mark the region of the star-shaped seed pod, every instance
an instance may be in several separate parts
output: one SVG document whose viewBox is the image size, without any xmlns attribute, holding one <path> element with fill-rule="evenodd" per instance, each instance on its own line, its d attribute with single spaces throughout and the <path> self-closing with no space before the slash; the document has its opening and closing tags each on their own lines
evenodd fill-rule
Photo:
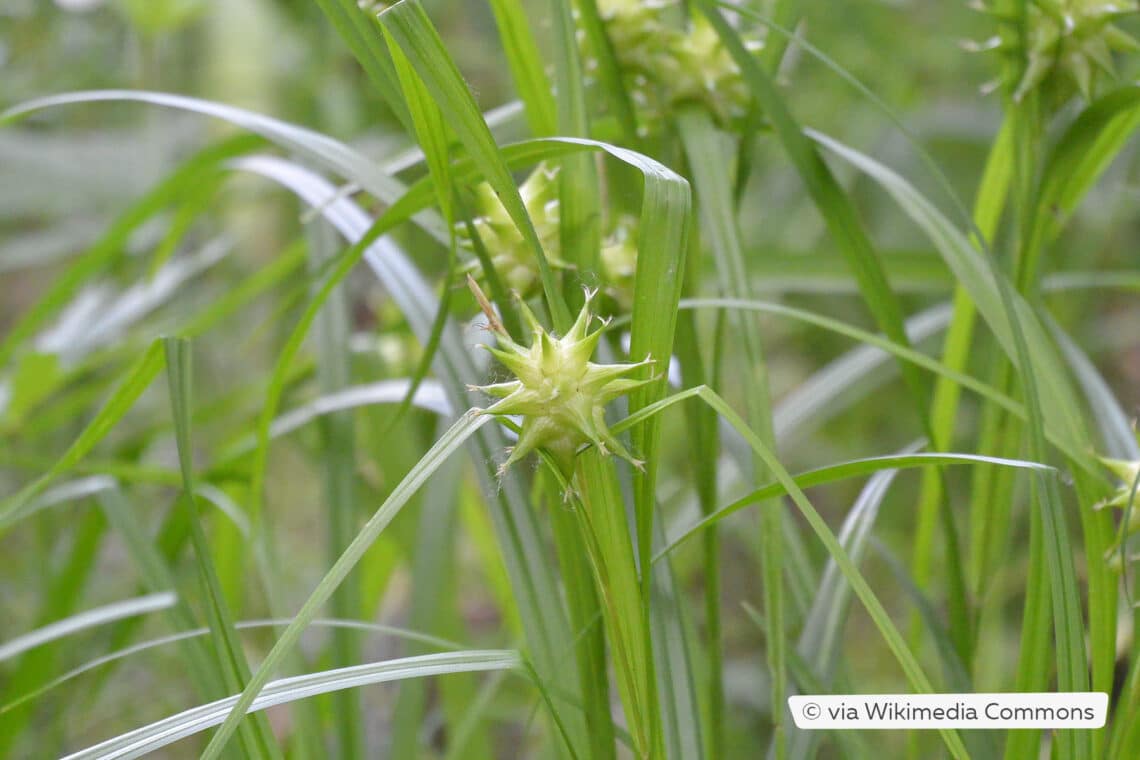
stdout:
<svg viewBox="0 0 1140 760">
<path fill-rule="evenodd" d="M 1128 515 L 1128 524 L 1122 527 L 1120 540 L 1108 549 L 1105 558 L 1111 568 L 1119 572 L 1124 566 L 1124 547 L 1129 536 L 1140 531 L 1140 493 L 1136 497 L 1135 502 L 1130 503 L 1133 498 L 1133 487 L 1140 474 L 1140 461 L 1130 461 L 1107 458 L 1100 458 L 1101 463 L 1117 477 L 1121 484 L 1110 497 L 1095 505 L 1095 509 L 1111 507 L 1123 510 L 1131 509 Z"/>
<path fill-rule="evenodd" d="M 1132 490 L 1133 484 L 1140 473 L 1140 461 L 1130 461 L 1107 458 L 1100 458 L 1101 463 L 1108 469 L 1121 481 L 1122 485 L 1112 495 L 1097 507 L 1114 507 L 1123 509 L 1127 506 Z M 1140 519 L 1133 515 L 1136 529 L 1140 529 Z"/>
<path fill-rule="evenodd" d="M 500 468 L 500 473 L 540 447 L 551 456 L 567 480 L 572 475 L 575 456 L 582 447 L 592 445 L 604 454 L 615 454 L 639 468 L 643 466 L 610 431 L 605 421 L 605 406 L 611 401 L 652 381 L 633 377 L 640 369 L 653 363 L 651 358 L 632 363 L 598 364 L 591 361 L 605 325 L 591 331 L 590 326 L 594 319 L 589 307 L 594 291 L 586 291 L 586 301 L 571 328 L 560 338 L 548 332 L 520 299 L 521 311 L 534 336 L 528 348 L 515 343 L 502 327 L 486 299 L 475 285 L 473 290 L 488 316 L 498 347 L 483 346 L 515 376 L 515 380 L 473 388 L 500 399 L 483 412 L 500 416 L 519 415 L 523 419 L 518 441 Z"/>
<path fill-rule="evenodd" d="M 1094 97 L 1097 80 L 1100 75 L 1114 76 L 1113 52 L 1135 52 L 1140 50 L 1140 43 L 1114 24 L 1120 18 L 1140 12 L 1140 4 L 1133 0 L 1028 0 L 1023 16 L 998 10 L 993 2 L 976 2 L 974 6 L 1000 22 L 1001 34 L 986 42 L 971 47 L 976 50 L 991 50 L 1016 61 L 1009 83 L 1015 100 L 1019 100 L 1036 88 L 1040 88 L 1057 104 L 1064 102 L 1076 91 L 1088 102 Z"/>
</svg>

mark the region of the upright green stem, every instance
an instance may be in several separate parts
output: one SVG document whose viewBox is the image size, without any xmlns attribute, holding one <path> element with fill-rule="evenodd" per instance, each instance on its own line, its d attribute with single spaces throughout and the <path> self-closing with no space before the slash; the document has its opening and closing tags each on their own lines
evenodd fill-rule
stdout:
<svg viewBox="0 0 1140 760">
<path fill-rule="evenodd" d="M 352 413 L 343 412 L 322 416 L 320 428 L 323 455 L 321 464 L 328 526 L 328 554 L 330 564 L 337 559 L 356 534 L 357 506 L 355 495 L 355 436 Z M 349 328 L 348 303 L 344 288 L 340 286 L 330 296 L 317 318 L 318 342 L 318 382 L 322 394 L 334 393 L 350 385 L 351 367 L 348 346 Z M 332 699 L 342 758 L 364 757 L 363 721 L 358 690 L 339 690 Z M 351 620 L 360 618 L 360 590 L 357 574 L 350 574 L 334 593 L 331 606 L 335 617 Z M 336 628 L 332 635 L 333 667 L 345 667 L 360 663 L 359 633 L 347 628 Z M 311 233 L 313 267 L 319 267 L 335 250 L 331 229 L 323 223 L 317 223 Z"/>
<path fill-rule="evenodd" d="M 644 760 L 663 757 L 664 747 L 659 720 L 652 715 L 656 707 L 655 685 L 651 679 L 650 633 L 644 613 L 636 556 L 627 518 L 613 468 L 596 450 L 592 449 L 577 456 L 574 483 L 577 494 L 576 514 L 593 571 L 605 627 L 613 658 L 619 690 L 636 755 Z"/>
<path fill-rule="evenodd" d="M 703 584 L 705 615 L 706 697 L 703 707 L 705 729 L 702 733 L 710 760 L 718 760 L 724 755 L 724 713 L 725 705 L 721 632 L 720 573 L 720 543 L 718 530 L 713 527 L 703 532 Z M 719 455 L 719 443 L 715 412 L 705 406 L 686 405 L 686 420 L 693 433 L 690 444 L 694 464 L 698 499 L 702 515 L 711 514 L 717 508 L 717 462 Z M 698 387 L 706 383 L 703 361 L 698 346 L 695 319 L 692 311 L 686 310 L 679 315 L 677 331 L 678 357 L 681 361 L 683 386 L 688 388 Z M 689 262 L 691 272 L 701 257 L 690 250 Z"/>
<path fill-rule="evenodd" d="M 590 757 L 599 760 L 612 760 L 615 756 L 615 738 L 609 700 L 609 683 L 607 673 L 605 629 L 598 618 L 602 611 L 594 584 L 591 562 L 579 519 L 559 495 L 548 509 L 567 599 L 567 604 L 572 626 L 579 636 L 575 649 L 576 662 L 583 688 L 583 699 L 590 744 Z"/>
<path fill-rule="evenodd" d="M 752 298 L 732 196 L 732 183 L 716 129 L 710 116 L 702 110 L 688 109 L 678 115 L 677 124 L 695 186 L 702 229 L 715 255 L 720 288 L 725 296 L 745 300 Z M 782 760 L 786 753 L 786 735 L 784 727 L 784 706 L 787 690 L 786 652 L 782 568 L 782 504 L 777 500 L 761 506 L 760 558 L 765 616 L 768 624 L 767 663 L 771 678 L 771 711 L 775 757 Z M 741 347 L 741 358 L 751 383 L 744 400 L 749 423 L 760 435 L 766 446 L 775 449 L 767 368 L 755 317 L 742 311 L 733 311 L 732 316 Z M 767 473 L 767 468 L 757 456 L 754 461 L 754 476 L 759 483 Z"/>
<path fill-rule="evenodd" d="M 1012 173 L 1010 156 L 1014 134 L 1013 121 L 1005 120 L 992 146 L 975 199 L 973 218 L 978 232 L 984 239 L 978 243 L 988 243 L 996 235 L 1008 194 Z M 933 564 L 933 545 L 940 514 L 948 505 L 941 475 L 936 468 L 924 470 L 912 564 L 915 582 L 921 589 L 929 585 Z M 971 296 L 965 286 L 959 285 L 955 290 L 953 301 L 953 317 L 946 335 L 942 363 L 956 371 L 964 371 L 970 358 L 977 315 Z M 929 413 L 932 451 L 946 451 L 953 439 L 961 390 L 959 385 L 941 376 L 936 383 Z M 921 628 L 921 620 L 916 612 L 911 627 L 913 642 Z M 970 588 L 977 594 L 978 586 L 974 583 Z"/>
</svg>

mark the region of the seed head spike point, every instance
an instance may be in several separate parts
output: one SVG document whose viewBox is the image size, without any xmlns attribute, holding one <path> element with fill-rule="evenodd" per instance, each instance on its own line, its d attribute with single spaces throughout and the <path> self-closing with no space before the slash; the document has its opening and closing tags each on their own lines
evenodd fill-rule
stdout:
<svg viewBox="0 0 1140 760">
<path fill-rule="evenodd" d="M 973 4 L 993 19 L 1001 34 L 975 47 L 976 51 L 992 51 L 1004 59 L 1018 62 L 1004 75 L 1004 82 L 1015 101 L 1021 101 L 1032 92 L 1044 92 L 1050 107 L 1058 107 L 1076 93 L 1087 102 L 1095 97 L 1098 79 L 1115 76 L 1112 56 L 1114 52 L 1135 52 L 1140 44 L 1114 23 L 1122 18 L 1140 12 L 1140 4 L 1135 0 L 1121 0 L 1112 4 L 1101 0 L 1027 0 L 1023 14 L 997 10 L 991 2 Z"/>
<path fill-rule="evenodd" d="M 586 301 L 572 326 L 562 338 L 548 332 L 524 304 L 519 305 L 535 336 L 528 347 L 518 345 L 502 332 L 496 332 L 497 348 L 486 347 L 515 377 L 511 380 L 478 388 L 499 400 L 484 411 L 489 414 L 523 416 L 518 442 L 502 467 L 507 468 L 540 447 L 550 455 L 567 478 L 572 474 L 574 458 L 582 447 L 593 445 L 604 455 L 614 454 L 640 468 L 644 464 L 636 459 L 611 432 L 605 422 L 605 404 L 653 380 L 634 377 L 654 361 L 650 358 L 634 363 L 598 364 L 590 361 L 604 328 L 588 329 L 593 320 L 589 307 L 593 294 L 588 292 Z"/>
<path fill-rule="evenodd" d="M 470 273 L 467 273 L 466 280 L 469 288 L 473 294 L 481 310 L 487 318 L 488 322 L 487 327 L 498 334 L 505 335 L 506 331 L 492 305 L 474 279 Z"/>
<path fill-rule="evenodd" d="M 1121 570 L 1125 564 L 1124 557 L 1130 536 L 1140 532 L 1140 494 L 1133 490 L 1140 475 L 1140 460 L 1134 461 L 1103 457 L 1099 460 L 1112 474 L 1120 484 L 1110 496 L 1093 507 L 1098 510 L 1111 507 L 1122 511 L 1126 517 L 1126 521 L 1121 525 L 1117 541 L 1110 547 L 1106 556 L 1106 561 L 1117 570 Z"/>
</svg>

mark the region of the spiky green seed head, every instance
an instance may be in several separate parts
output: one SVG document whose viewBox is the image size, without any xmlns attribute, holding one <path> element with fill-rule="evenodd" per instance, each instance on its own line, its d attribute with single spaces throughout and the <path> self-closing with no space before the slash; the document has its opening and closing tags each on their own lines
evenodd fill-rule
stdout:
<svg viewBox="0 0 1140 760">
<path fill-rule="evenodd" d="M 1130 461 L 1107 458 L 1100 458 L 1101 463 L 1120 481 L 1120 485 L 1109 498 L 1103 501 L 1098 507 L 1113 507 L 1123 509 L 1128 505 L 1134 483 L 1140 473 L 1140 461 Z M 1140 509 L 1140 505 L 1134 505 L 1134 509 L 1129 530 L 1140 530 Z"/>
<path fill-rule="evenodd" d="M 479 237 L 497 274 L 507 288 L 527 297 L 535 294 L 540 286 L 540 275 L 536 256 L 490 185 L 484 182 L 475 187 L 472 225 Z M 531 219 L 549 264 L 555 268 L 568 268 L 567 264 L 560 259 L 560 215 L 558 195 L 557 169 L 540 163 L 519 188 L 524 205 Z M 461 224 L 457 229 L 461 244 L 468 249 L 474 247 L 465 225 Z M 466 269 L 478 279 L 486 280 L 479 260 L 473 260 Z"/>
<path fill-rule="evenodd" d="M 548 452 L 568 479 L 572 475 L 575 457 L 582 446 L 593 445 L 604 454 L 615 454 L 639 468 L 644 464 L 633 457 L 611 432 L 605 421 L 605 406 L 611 401 L 650 382 L 654 378 L 638 378 L 641 369 L 653 363 L 651 357 L 635 363 L 597 364 L 591 361 L 605 325 L 591 331 L 593 319 L 589 304 L 594 292 L 587 291 L 587 298 L 572 327 L 561 338 L 549 333 L 522 302 L 519 306 L 532 333 L 531 345 L 525 347 L 513 342 L 496 319 L 490 319 L 498 347 L 484 346 L 516 379 L 476 388 L 500 400 L 486 409 L 484 413 L 502 416 L 520 415 L 522 423 L 518 441 L 501 467 L 500 472 L 539 448 Z"/>
<path fill-rule="evenodd" d="M 1010 63 L 1005 79 L 1014 99 L 1019 100 L 1035 89 L 1040 89 L 1050 106 L 1056 106 L 1066 101 L 1076 92 L 1088 102 L 1094 97 L 1099 79 L 1103 76 L 1114 77 L 1113 52 L 1134 52 L 1140 49 L 1140 43 L 1113 23 L 1140 10 L 1140 4 L 1133 0 L 1028 0 L 1023 16 L 999 9 L 994 2 L 976 2 L 975 7 L 993 17 L 999 24 L 999 35 L 973 48 L 978 50 L 995 51 Z"/>
<path fill-rule="evenodd" d="M 1128 523 L 1122 527 L 1119 541 L 1115 542 L 1106 552 L 1105 558 L 1110 568 L 1120 572 L 1124 566 L 1124 550 L 1129 536 L 1140 531 L 1140 495 L 1136 496 L 1134 501 L 1133 487 L 1140 475 L 1140 461 L 1131 461 L 1108 458 L 1100 458 L 1101 463 L 1118 479 L 1119 485 L 1112 495 L 1095 506 L 1096 510 L 1111 507 L 1126 511 Z"/>
<path fill-rule="evenodd" d="M 750 93 L 738 67 L 716 32 L 703 16 L 694 16 L 683 30 L 667 16 L 677 8 L 674 1 L 655 2 L 651 0 L 598 0 L 598 10 L 635 106 L 641 118 L 644 131 L 656 131 L 667 116 L 679 107 L 690 104 L 701 104 L 721 126 L 728 126 L 742 118 L 748 111 Z M 745 44 L 753 51 L 760 49 L 763 42 L 750 38 Z M 597 66 L 596 61 L 588 60 L 587 66 Z"/>
</svg>

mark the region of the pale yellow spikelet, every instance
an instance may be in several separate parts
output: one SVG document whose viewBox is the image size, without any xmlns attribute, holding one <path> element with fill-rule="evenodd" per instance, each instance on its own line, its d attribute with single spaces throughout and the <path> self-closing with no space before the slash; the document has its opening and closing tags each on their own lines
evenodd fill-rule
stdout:
<svg viewBox="0 0 1140 760">
<path fill-rule="evenodd" d="M 643 368 L 654 363 L 650 357 L 634 363 L 602 364 L 590 362 L 605 326 L 592 328 L 595 318 L 589 309 L 594 291 L 587 291 L 585 303 L 572 327 L 561 337 L 550 334 L 523 302 L 520 309 L 533 335 L 529 346 L 522 346 L 510 338 L 496 320 L 493 324 L 497 347 L 484 347 L 515 376 L 513 380 L 479 387 L 485 393 L 499 400 L 484 411 L 488 414 L 523 417 L 518 440 L 501 469 L 505 469 L 537 449 L 543 449 L 552 457 L 567 478 L 572 474 L 575 455 L 585 446 L 594 445 L 602 454 L 614 454 L 638 467 L 643 466 L 609 430 L 605 420 L 605 407 L 610 401 L 650 382 L 652 378 L 639 377 Z"/>
</svg>

